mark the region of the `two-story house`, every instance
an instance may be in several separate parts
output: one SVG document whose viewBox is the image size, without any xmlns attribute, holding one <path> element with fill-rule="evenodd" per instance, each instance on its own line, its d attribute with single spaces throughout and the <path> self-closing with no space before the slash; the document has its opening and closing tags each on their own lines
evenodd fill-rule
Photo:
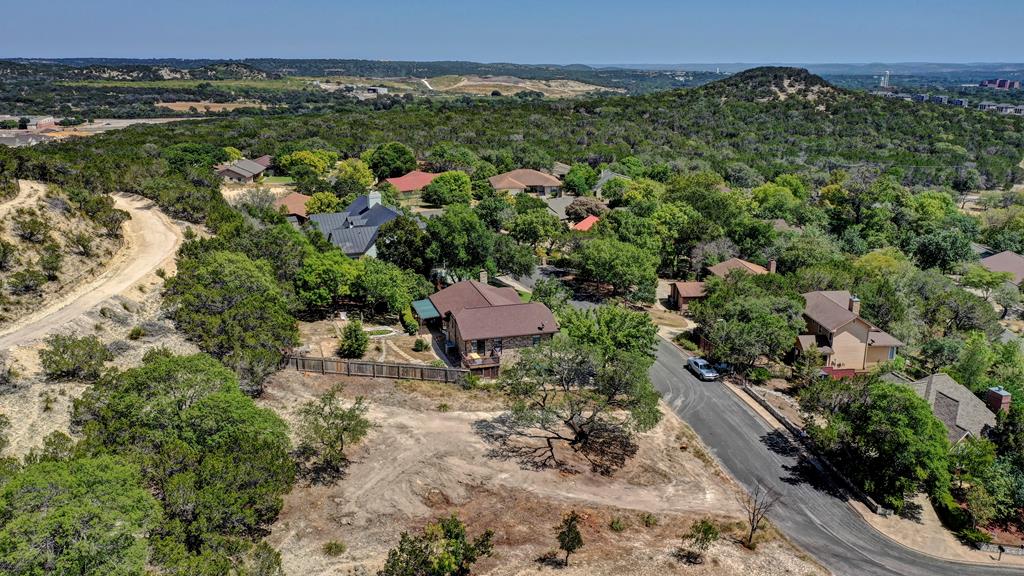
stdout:
<svg viewBox="0 0 1024 576">
<path fill-rule="evenodd" d="M 533 346 L 550 339 L 560 330 L 552 313 L 544 304 L 537 302 L 523 303 L 515 289 L 495 287 L 479 281 L 462 281 L 436 292 L 427 299 L 414 303 L 414 309 L 421 320 L 437 322 L 447 355 L 475 373 L 487 377 L 497 376 L 502 363 L 510 360 L 518 349 Z"/>
<path fill-rule="evenodd" d="M 817 291 L 803 294 L 805 301 L 804 318 L 806 322 L 806 331 L 798 337 L 797 352 L 803 352 L 816 347 L 825 358 L 825 371 L 831 374 L 851 374 L 870 370 L 879 364 L 894 359 L 899 347 L 904 346 L 902 342 L 860 317 L 860 300 L 848 291 Z"/>
</svg>

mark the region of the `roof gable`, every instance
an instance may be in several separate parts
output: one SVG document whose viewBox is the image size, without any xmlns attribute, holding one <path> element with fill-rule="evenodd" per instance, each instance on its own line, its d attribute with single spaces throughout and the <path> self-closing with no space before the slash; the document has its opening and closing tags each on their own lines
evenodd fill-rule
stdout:
<svg viewBox="0 0 1024 576">
<path fill-rule="evenodd" d="M 532 169 L 518 169 L 493 176 L 488 179 L 492 186 L 497 190 L 515 190 L 524 189 L 530 187 L 557 187 L 561 186 L 561 181 L 557 178 L 551 175 Z"/>
<path fill-rule="evenodd" d="M 442 317 L 466 308 L 476 308 L 517 304 L 521 303 L 518 293 L 512 288 L 499 288 L 473 280 L 469 280 L 453 284 L 433 294 L 429 298 Z"/>
<path fill-rule="evenodd" d="M 742 270 L 751 274 L 759 275 L 768 273 L 767 269 L 757 264 L 743 260 L 739 258 L 734 257 L 709 267 L 709 271 L 714 275 L 720 277 L 724 277 L 734 270 Z"/>
</svg>

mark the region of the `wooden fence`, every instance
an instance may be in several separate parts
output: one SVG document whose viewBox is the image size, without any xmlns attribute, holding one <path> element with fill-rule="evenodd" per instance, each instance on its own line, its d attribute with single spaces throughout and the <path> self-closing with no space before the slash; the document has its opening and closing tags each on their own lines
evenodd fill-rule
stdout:
<svg viewBox="0 0 1024 576">
<path fill-rule="evenodd" d="M 388 363 L 336 358 L 290 356 L 286 357 L 286 366 L 299 371 L 341 375 L 396 379 L 440 381 L 441 382 L 461 382 L 470 372 L 465 369 L 433 366 L 418 364 Z"/>
</svg>

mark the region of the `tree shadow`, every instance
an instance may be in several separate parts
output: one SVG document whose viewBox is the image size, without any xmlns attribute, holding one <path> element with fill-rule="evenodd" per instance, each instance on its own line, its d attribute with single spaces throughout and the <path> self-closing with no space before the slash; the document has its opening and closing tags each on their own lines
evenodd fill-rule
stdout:
<svg viewBox="0 0 1024 576">
<path fill-rule="evenodd" d="M 323 486 L 330 485 L 345 478 L 351 462 L 347 459 L 339 464 L 331 464 L 318 461 L 314 456 L 300 449 L 292 452 L 296 465 L 296 477 L 308 486 Z"/>
<path fill-rule="evenodd" d="M 779 430 L 774 430 L 761 436 L 760 440 L 771 452 L 787 458 L 793 458 L 797 460 L 792 464 L 785 464 L 781 467 L 789 474 L 779 479 L 790 485 L 807 485 L 818 491 L 843 500 L 847 498 L 846 494 L 830 476 L 805 455 L 798 445 L 786 434 Z"/>
<path fill-rule="evenodd" d="M 636 454 L 638 447 L 626 431 L 618 427 L 609 425 L 597 426 L 587 435 L 586 440 L 572 445 L 564 439 L 540 429 L 517 423 L 510 414 L 504 414 L 489 420 L 479 420 L 473 423 L 473 429 L 489 447 L 487 456 L 496 459 L 517 462 L 521 468 L 529 470 L 555 469 L 567 473 L 579 473 L 578 469 L 559 454 L 558 444 L 572 447 L 572 455 L 581 457 L 589 464 L 592 471 L 602 475 L 609 475 L 624 466 L 627 460 Z"/>
<path fill-rule="evenodd" d="M 542 566 L 553 568 L 562 569 L 566 568 L 566 564 L 564 559 L 557 551 L 547 551 L 537 558 L 535 560 L 536 563 Z"/>
<path fill-rule="evenodd" d="M 682 547 L 679 547 L 671 552 L 671 556 L 676 560 L 684 564 L 691 565 L 700 565 L 704 563 L 704 557 L 696 552 Z"/>
<path fill-rule="evenodd" d="M 913 521 L 918 523 L 922 523 L 923 506 L 917 502 L 909 499 L 905 501 L 905 502 L 902 510 L 898 513 L 898 517 Z"/>
</svg>

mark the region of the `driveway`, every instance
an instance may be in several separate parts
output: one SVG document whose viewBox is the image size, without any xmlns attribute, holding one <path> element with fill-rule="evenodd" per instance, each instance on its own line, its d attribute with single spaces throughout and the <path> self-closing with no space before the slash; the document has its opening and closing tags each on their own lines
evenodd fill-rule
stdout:
<svg viewBox="0 0 1024 576">
<path fill-rule="evenodd" d="M 801 465 L 795 448 L 785 435 L 779 434 L 722 384 L 700 382 L 685 369 L 685 356 L 672 344 L 659 339 L 657 360 L 650 372 L 652 381 L 676 414 L 693 427 L 728 472 L 749 491 L 758 483 L 782 494 L 783 498 L 769 516 L 773 523 L 793 541 L 835 574 L 853 576 L 897 575 L 902 576 L 969 575 L 978 576 L 1021 574 L 1021 568 L 971 565 L 944 561 L 912 551 L 882 535 L 872 528 L 811 467 Z"/>
</svg>

